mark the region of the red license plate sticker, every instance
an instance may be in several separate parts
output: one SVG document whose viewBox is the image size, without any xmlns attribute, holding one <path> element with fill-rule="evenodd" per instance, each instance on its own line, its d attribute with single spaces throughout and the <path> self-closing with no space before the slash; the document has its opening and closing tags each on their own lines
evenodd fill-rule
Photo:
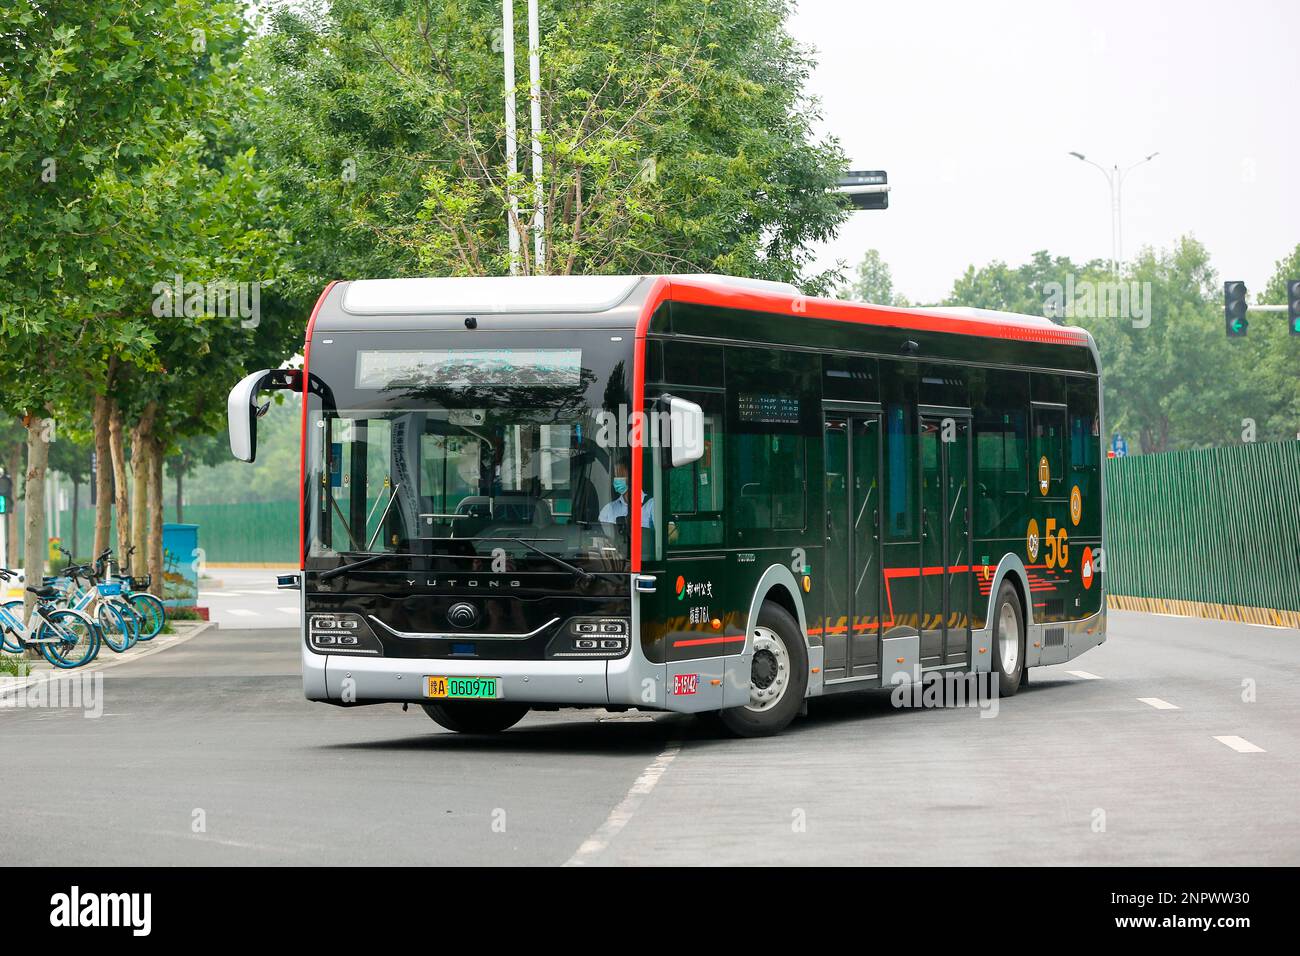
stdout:
<svg viewBox="0 0 1300 956">
<path fill-rule="evenodd" d="M 676 695 L 692 695 L 698 692 L 699 674 L 679 674 L 674 676 L 674 684 L 673 693 Z"/>
</svg>

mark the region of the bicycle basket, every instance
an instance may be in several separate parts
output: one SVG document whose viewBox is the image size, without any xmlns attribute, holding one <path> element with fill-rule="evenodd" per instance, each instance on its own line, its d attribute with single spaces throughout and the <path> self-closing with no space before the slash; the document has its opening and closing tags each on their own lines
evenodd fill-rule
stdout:
<svg viewBox="0 0 1300 956">
<path fill-rule="evenodd" d="M 101 596 L 119 596 L 122 592 L 122 585 L 119 580 L 114 582 L 97 584 L 97 590 Z"/>
</svg>

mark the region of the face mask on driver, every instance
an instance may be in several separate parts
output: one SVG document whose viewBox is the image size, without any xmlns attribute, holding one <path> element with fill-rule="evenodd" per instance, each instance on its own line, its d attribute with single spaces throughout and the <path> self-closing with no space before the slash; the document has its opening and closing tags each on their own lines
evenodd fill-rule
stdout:
<svg viewBox="0 0 1300 956">
<path fill-rule="evenodd" d="M 627 492 L 628 488 L 628 478 L 618 477 L 613 478 L 613 487 L 616 493 L 621 496 Z"/>
</svg>

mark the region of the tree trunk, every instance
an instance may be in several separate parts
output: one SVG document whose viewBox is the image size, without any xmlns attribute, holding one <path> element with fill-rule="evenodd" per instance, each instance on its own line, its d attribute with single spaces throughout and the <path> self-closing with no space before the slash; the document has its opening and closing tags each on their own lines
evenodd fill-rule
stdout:
<svg viewBox="0 0 1300 956">
<path fill-rule="evenodd" d="M 95 457 L 95 486 L 96 500 L 92 559 L 102 552 L 110 543 L 113 503 L 112 455 L 110 446 L 109 401 L 105 395 L 95 395 L 93 410 L 93 422 Z"/>
<path fill-rule="evenodd" d="M 177 459 L 178 463 L 176 469 L 175 478 L 176 496 L 175 501 L 176 519 L 177 523 L 183 523 L 183 478 L 185 462 L 183 455 Z"/>
<path fill-rule="evenodd" d="M 4 519 L 7 523 L 8 554 L 6 558 L 10 563 L 11 568 L 18 564 L 18 527 L 17 501 L 23 496 L 23 488 L 20 473 L 22 469 L 23 447 L 22 442 L 15 442 L 9 449 L 5 463 L 6 473 L 11 477 L 13 484 L 13 501 Z"/>
<path fill-rule="evenodd" d="M 150 478 L 151 456 L 153 449 L 153 428 L 157 404 L 151 401 L 146 406 L 138 421 L 131 431 L 133 495 L 130 520 L 131 530 L 130 538 L 135 551 L 133 555 L 123 553 L 119 555 L 120 564 L 124 566 L 129 562 L 137 569 L 143 565 L 147 549 L 148 527 L 148 510 L 150 503 L 146 490 Z"/>
<path fill-rule="evenodd" d="M 49 447 L 43 419 L 33 416 L 26 420 L 27 468 L 25 478 L 25 533 L 23 565 L 27 586 L 40 587 L 44 575 L 47 547 L 45 531 L 45 512 L 44 485 L 48 463 Z M 29 618 L 35 603 L 35 596 L 30 592 L 24 590 L 25 612 Z M 28 656 L 36 656 L 30 647 Z"/>
<path fill-rule="evenodd" d="M 151 593 L 162 599 L 164 595 L 164 571 L 162 542 L 164 517 L 163 484 L 163 449 L 161 441 L 156 435 L 151 435 L 148 442 L 149 447 L 148 492 L 149 530 L 147 544 L 148 573 L 152 576 Z"/>
<path fill-rule="evenodd" d="M 78 515 L 79 511 L 79 481 L 73 476 L 72 481 L 71 530 L 71 546 L 69 550 L 75 557 L 79 555 Z"/>
<path fill-rule="evenodd" d="M 121 410 L 115 401 L 109 399 L 109 433 L 115 491 L 115 506 L 117 514 L 117 556 L 119 563 L 124 559 L 130 547 L 130 506 L 127 479 L 127 467 L 123 437 L 123 418 Z"/>
</svg>

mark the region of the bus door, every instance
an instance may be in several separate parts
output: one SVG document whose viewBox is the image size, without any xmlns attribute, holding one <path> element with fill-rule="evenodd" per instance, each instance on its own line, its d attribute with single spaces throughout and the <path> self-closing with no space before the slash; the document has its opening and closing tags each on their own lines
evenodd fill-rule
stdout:
<svg viewBox="0 0 1300 956">
<path fill-rule="evenodd" d="M 971 427 L 969 410 L 952 410 L 942 414 L 923 412 L 921 419 L 921 589 L 921 665 L 930 666 L 965 663 L 969 645 L 971 562 L 969 476 L 971 464 Z"/>
<path fill-rule="evenodd" d="M 826 580 L 823 628 L 825 679 L 830 680 L 878 676 L 879 670 L 880 589 L 881 585 L 879 542 L 880 501 L 879 468 L 881 421 L 878 413 L 848 413 L 828 408 L 825 413 L 826 551 Z"/>
</svg>

